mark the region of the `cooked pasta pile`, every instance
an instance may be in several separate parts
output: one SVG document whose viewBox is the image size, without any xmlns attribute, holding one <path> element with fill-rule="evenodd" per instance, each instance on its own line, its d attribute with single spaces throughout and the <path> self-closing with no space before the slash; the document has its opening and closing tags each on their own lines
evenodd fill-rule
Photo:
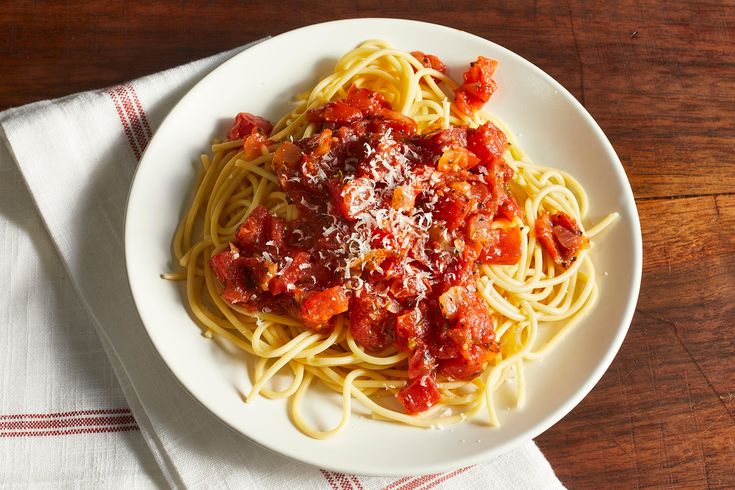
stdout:
<svg viewBox="0 0 735 490">
<path fill-rule="evenodd" d="M 503 384 L 513 383 L 518 407 L 524 405 L 525 387 L 524 364 L 545 355 L 593 306 L 599 291 L 589 250 L 581 250 L 567 269 L 550 259 L 536 235 L 534 225 L 542 213 L 564 212 L 583 226 L 589 202 L 582 186 L 566 172 L 529 162 L 502 123 L 481 110 L 469 115 L 458 106 L 453 94 L 460 84 L 408 53 L 380 41 L 367 41 L 341 58 L 333 71 L 310 91 L 297 97 L 296 107 L 275 124 L 260 155 L 246 159 L 242 139 L 214 143 L 209 154 L 202 155 L 193 201 L 184 216 L 173 240 L 174 256 L 185 272 L 164 275 L 167 279 L 186 280 L 186 302 L 194 320 L 203 328 L 206 336 L 219 335 L 257 358 L 249 392 L 243 394 L 248 402 L 260 395 L 269 398 L 287 398 L 293 424 L 313 438 L 326 438 L 339 433 L 349 421 L 354 399 L 378 418 L 421 427 L 444 426 L 462 421 L 485 409 L 490 425 L 499 425 L 494 397 Z M 457 126 L 477 127 L 489 120 L 502 129 L 511 143 L 503 158 L 515 173 L 508 189 L 520 206 L 521 256 L 516 265 L 481 265 L 477 291 L 495 320 L 495 336 L 500 349 L 480 376 L 466 382 L 438 378 L 441 400 L 422 414 L 408 415 L 399 409 L 394 396 L 406 385 L 409 353 L 393 347 L 379 353 L 365 351 L 354 339 L 345 316 L 338 317 L 331 331 L 320 333 L 305 327 L 297 317 L 265 311 L 255 311 L 222 299 L 222 287 L 209 264 L 210 257 L 229 248 L 239 228 L 257 206 L 264 205 L 270 213 L 289 222 L 299 214 L 282 189 L 272 166 L 275 151 L 283 144 L 315 134 L 316 125 L 307 118 L 307 111 L 345 97 L 352 85 L 376 91 L 398 112 L 415 120 L 420 134 Z M 300 408 L 306 392 L 317 382 L 342 395 L 342 418 L 330 429 L 315 428 L 302 416 Z M 583 234 L 591 240 L 618 216 L 612 214 Z M 272 382 L 277 373 L 287 373 L 292 381 L 282 390 L 273 389 Z M 543 328 L 553 328 L 555 334 L 543 343 L 538 341 Z"/>
</svg>

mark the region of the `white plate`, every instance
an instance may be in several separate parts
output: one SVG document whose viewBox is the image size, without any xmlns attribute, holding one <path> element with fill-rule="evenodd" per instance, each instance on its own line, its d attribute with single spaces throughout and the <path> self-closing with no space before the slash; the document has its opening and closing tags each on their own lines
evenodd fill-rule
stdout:
<svg viewBox="0 0 735 490">
<path fill-rule="evenodd" d="M 239 54 L 210 73 L 177 104 L 155 134 L 140 163 L 128 201 L 125 236 L 127 268 L 132 292 L 147 332 L 167 365 L 191 394 L 226 424 L 258 443 L 290 457 L 332 470 L 367 475 L 402 475 L 435 472 L 481 462 L 541 433 L 570 411 L 595 386 L 619 349 L 632 317 L 639 290 L 642 251 L 639 222 L 632 192 L 621 164 L 605 135 L 587 112 L 561 85 L 523 58 L 484 39 L 451 28 L 413 21 L 384 19 L 355 19 L 309 26 L 272 38 Z M 288 419 L 285 402 L 260 399 L 246 406 L 239 393 L 250 385 L 241 355 L 228 354 L 214 342 L 204 338 L 185 310 L 177 283 L 161 280 L 159 274 L 173 269 L 170 254 L 172 237 L 191 190 L 194 176 L 192 164 L 213 137 L 222 135 L 236 113 L 243 110 L 276 120 L 287 110 L 290 96 L 313 85 L 320 75 L 328 73 L 340 56 L 361 42 L 373 38 L 384 39 L 405 50 L 420 50 L 440 56 L 455 77 L 480 54 L 500 61 L 495 76 L 499 88 L 488 107 L 508 124 L 529 156 L 537 162 L 567 170 L 579 179 L 591 197 L 591 222 L 617 210 L 622 218 L 598 240 L 592 254 L 601 285 L 601 300 L 589 316 L 542 361 L 529 364 L 527 402 L 523 410 L 501 410 L 501 428 L 490 428 L 478 423 L 466 423 L 449 430 L 422 430 L 355 416 L 341 436 L 325 441 L 313 440 L 299 432 Z M 339 406 L 332 397 L 312 397 L 308 402 L 327 428 L 339 420 Z"/>
</svg>

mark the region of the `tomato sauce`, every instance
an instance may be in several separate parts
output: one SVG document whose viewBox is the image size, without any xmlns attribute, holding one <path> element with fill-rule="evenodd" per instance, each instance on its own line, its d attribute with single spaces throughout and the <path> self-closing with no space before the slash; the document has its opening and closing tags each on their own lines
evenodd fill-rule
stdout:
<svg viewBox="0 0 735 490">
<path fill-rule="evenodd" d="M 312 136 L 280 145 L 271 164 L 281 187 L 298 211 L 298 218 L 288 222 L 269 214 L 263 206 L 256 207 L 239 229 L 229 248 L 211 257 L 210 266 L 223 287 L 222 298 L 245 309 L 294 315 L 315 332 L 330 333 L 341 314 L 348 318 L 351 335 L 365 350 L 375 353 L 393 346 L 410 354 L 407 385 L 396 396 L 410 414 L 422 412 L 440 400 L 436 376 L 467 381 L 479 375 L 498 351 L 493 317 L 475 290 L 479 263 L 516 264 L 521 255 L 520 208 L 506 187 L 514 172 L 501 157 L 509 145 L 503 133 L 489 122 L 477 128 L 455 127 L 419 136 L 415 121 L 393 110 L 380 94 L 352 86 L 345 98 L 308 111 L 307 118 L 317 128 Z M 247 115 L 234 124 L 246 150 L 264 144 L 261 117 Z M 426 55 L 422 62 L 438 69 L 437 61 Z M 249 123 L 251 136 L 239 134 Z"/>
</svg>

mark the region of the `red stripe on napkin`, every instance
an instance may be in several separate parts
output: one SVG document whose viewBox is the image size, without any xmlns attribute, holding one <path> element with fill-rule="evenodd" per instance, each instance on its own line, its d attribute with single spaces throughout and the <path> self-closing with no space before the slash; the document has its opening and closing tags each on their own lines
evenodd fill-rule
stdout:
<svg viewBox="0 0 735 490">
<path fill-rule="evenodd" d="M 449 473 L 442 477 L 432 482 L 423 488 L 422 490 L 427 490 L 434 487 L 439 484 L 460 474 L 472 468 L 473 467 L 466 467 L 454 471 L 454 472 Z"/>
<path fill-rule="evenodd" d="M 343 490 L 352 490 L 353 488 L 352 484 L 348 478 L 346 474 L 340 473 L 332 472 L 332 474 L 337 482 L 338 482 Z"/>
<path fill-rule="evenodd" d="M 140 430 L 137 425 L 131 425 L 127 426 L 106 427 L 84 428 L 78 428 L 70 430 L 38 431 L 14 432 L 0 432 L 0 438 L 15 437 L 27 437 L 50 436 L 75 435 L 91 433 L 108 433 L 132 431 Z"/>
<path fill-rule="evenodd" d="M 143 125 L 149 141 L 152 136 L 152 130 L 147 119 L 147 117 L 143 109 L 136 91 L 133 85 L 128 83 L 125 87 L 132 98 Z"/>
<path fill-rule="evenodd" d="M 129 408 L 119 408 L 117 409 L 106 409 L 84 410 L 49 413 L 8 414 L 0 415 L 0 438 L 15 437 L 27 437 L 50 436 L 72 435 L 90 433 L 104 433 L 140 430 Z"/>
<path fill-rule="evenodd" d="M 330 472 L 326 471 L 327 470 L 320 469 L 320 471 L 327 481 L 332 488 L 334 490 L 339 490 L 339 489 L 333 476 Z"/>
<path fill-rule="evenodd" d="M 47 418 L 68 417 L 87 415 L 105 415 L 126 414 L 130 414 L 131 412 L 129 408 L 119 408 L 115 409 L 104 409 L 88 410 L 48 413 L 18 414 L 12 414 L 0 415 L 0 420 L 17 419 L 25 419 L 38 418 L 43 419 Z"/>
<path fill-rule="evenodd" d="M 144 127 L 141 114 L 138 110 L 140 106 L 133 103 L 131 92 L 134 92 L 134 88 L 130 84 L 123 86 L 118 86 L 114 88 L 122 103 L 122 106 L 128 118 L 135 140 L 136 144 L 140 150 L 141 155 L 149 140 L 149 136 Z"/>
<path fill-rule="evenodd" d="M 101 417 L 67 418 L 36 420 L 17 420 L 0 422 L 0 430 L 35 429 L 56 429 L 85 426 L 104 426 L 125 425 L 136 424 L 135 420 L 132 415 L 125 415 L 123 416 Z"/>
<path fill-rule="evenodd" d="M 107 91 L 107 93 L 113 103 L 119 119 L 123 127 L 123 131 L 134 154 L 137 160 L 139 160 L 141 156 L 141 152 L 137 144 L 132 130 L 129 123 L 128 118 L 125 112 L 116 90 L 112 88 Z"/>
<path fill-rule="evenodd" d="M 420 486 L 437 478 L 443 475 L 445 473 L 436 473 L 417 477 L 408 482 L 402 486 L 399 487 L 398 490 L 414 490 Z"/>
<path fill-rule="evenodd" d="M 134 86 L 129 84 L 113 87 L 107 90 L 107 94 L 113 102 L 125 135 L 132 150 L 137 160 L 139 160 L 152 135 L 152 131 Z"/>
<path fill-rule="evenodd" d="M 383 490 L 391 490 L 410 480 L 411 480 L 416 477 L 412 477 L 408 476 L 410 477 L 404 477 L 400 479 L 385 487 L 384 488 Z"/>
<path fill-rule="evenodd" d="M 350 480 L 352 481 L 356 489 L 360 490 L 364 490 L 364 488 L 360 481 L 359 480 L 355 475 L 349 475 Z"/>
</svg>

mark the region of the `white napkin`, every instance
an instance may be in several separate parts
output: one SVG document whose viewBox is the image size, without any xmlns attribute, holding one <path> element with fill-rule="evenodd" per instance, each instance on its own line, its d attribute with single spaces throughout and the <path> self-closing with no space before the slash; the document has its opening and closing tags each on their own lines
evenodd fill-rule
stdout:
<svg viewBox="0 0 735 490">
<path fill-rule="evenodd" d="M 161 476 L 170 487 L 307 488 L 332 489 L 524 488 L 562 488 L 548 463 L 532 441 L 485 464 L 429 476 L 397 478 L 362 477 L 334 473 L 290 460 L 260 447 L 226 427 L 189 396 L 163 364 L 143 330 L 128 289 L 123 256 L 123 221 L 127 194 L 137 162 L 153 132 L 174 104 L 203 76 L 241 48 L 118 86 L 12 109 L 0 114 L 0 124 L 7 151 L 2 148 L 0 172 L 0 282 L 10 285 L 10 294 L 0 294 L 0 320 L 9 328 L 0 334 L 3 352 L 0 403 L 0 452 L 3 468 L 19 466 L 0 483 L 66 485 L 85 484 L 137 487 L 160 483 Z M 96 330 L 129 407 L 129 413 L 91 332 Z M 32 431 L 50 431 L 63 426 L 83 429 L 52 436 L 26 435 Z M 19 169 L 42 221 L 34 214 L 13 164 Z M 161 472 L 152 467 L 150 456 L 141 451 L 137 426 Z M 60 413 L 67 407 L 77 414 Z M 17 434 L 3 437 L 3 431 Z"/>
</svg>

